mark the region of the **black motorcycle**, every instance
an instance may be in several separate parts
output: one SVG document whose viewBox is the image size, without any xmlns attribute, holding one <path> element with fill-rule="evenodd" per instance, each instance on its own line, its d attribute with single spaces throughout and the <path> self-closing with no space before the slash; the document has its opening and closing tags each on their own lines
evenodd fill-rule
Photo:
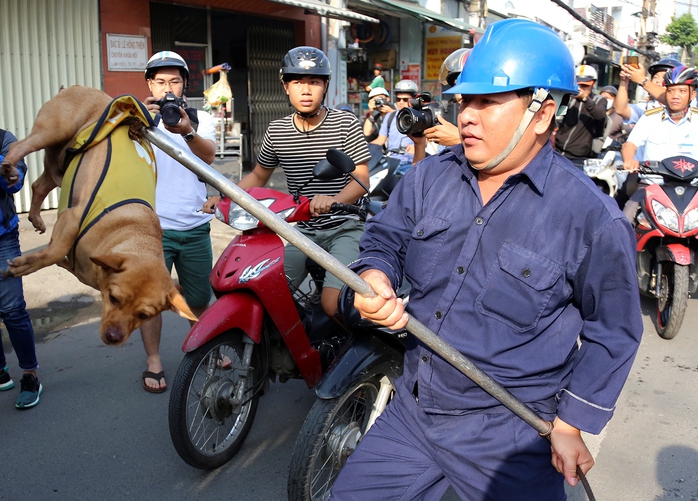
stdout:
<svg viewBox="0 0 698 501">
<path fill-rule="evenodd" d="M 316 388 L 317 399 L 306 418 L 295 444 L 288 479 L 288 501 L 316 501 L 328 499 L 330 490 L 341 469 L 360 441 L 393 397 L 395 389 L 394 382 L 402 373 L 404 349 L 403 340 L 406 336 L 406 330 L 394 331 L 360 318 L 358 311 L 353 307 L 354 291 L 345 287 L 340 295 L 339 314 L 344 324 L 352 334 Z M 406 291 L 398 291 L 399 295 L 404 297 Z"/>
</svg>

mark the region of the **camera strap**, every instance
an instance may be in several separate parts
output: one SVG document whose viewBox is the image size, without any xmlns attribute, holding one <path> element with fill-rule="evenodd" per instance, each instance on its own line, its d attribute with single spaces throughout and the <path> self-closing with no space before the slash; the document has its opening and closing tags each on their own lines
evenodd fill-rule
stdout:
<svg viewBox="0 0 698 501">
<path fill-rule="evenodd" d="M 199 122 L 197 110 L 193 108 L 186 108 L 185 111 L 190 121 L 191 125 L 194 130 L 194 131 L 198 131 Z"/>
<path fill-rule="evenodd" d="M 388 115 L 387 120 L 387 125 L 388 133 L 395 118 L 395 116 L 397 112 L 392 112 Z"/>
</svg>

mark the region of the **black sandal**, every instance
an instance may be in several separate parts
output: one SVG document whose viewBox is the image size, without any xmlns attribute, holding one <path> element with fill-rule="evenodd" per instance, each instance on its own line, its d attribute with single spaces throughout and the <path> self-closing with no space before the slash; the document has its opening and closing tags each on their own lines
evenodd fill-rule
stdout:
<svg viewBox="0 0 698 501">
<path fill-rule="evenodd" d="M 159 373 L 155 373 L 147 370 L 142 372 L 142 380 L 143 388 L 148 392 L 157 394 L 162 393 L 166 391 L 167 387 L 153 388 L 149 387 L 144 380 L 147 378 L 155 379 L 159 382 L 164 379 L 164 371 L 160 371 Z"/>
</svg>

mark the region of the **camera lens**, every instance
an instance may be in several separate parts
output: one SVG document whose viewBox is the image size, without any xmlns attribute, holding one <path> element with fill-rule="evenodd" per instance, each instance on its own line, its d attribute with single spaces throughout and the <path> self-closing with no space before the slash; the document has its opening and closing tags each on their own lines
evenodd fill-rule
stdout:
<svg viewBox="0 0 698 501">
<path fill-rule="evenodd" d="M 167 125 L 172 126 L 177 125 L 181 120 L 181 115 L 179 110 L 183 103 L 182 99 L 177 97 L 174 93 L 168 92 L 162 97 L 158 103 L 160 107 L 160 114 L 164 123 Z"/>
<path fill-rule="evenodd" d="M 163 122 L 167 125 L 172 126 L 177 125 L 181 120 L 181 116 L 178 105 L 172 102 L 166 102 L 161 108 L 161 114 Z"/>
<path fill-rule="evenodd" d="M 418 134 L 426 129 L 426 118 L 423 112 L 410 108 L 404 108 L 397 112 L 396 121 L 396 127 L 400 133 L 410 135 Z"/>
</svg>

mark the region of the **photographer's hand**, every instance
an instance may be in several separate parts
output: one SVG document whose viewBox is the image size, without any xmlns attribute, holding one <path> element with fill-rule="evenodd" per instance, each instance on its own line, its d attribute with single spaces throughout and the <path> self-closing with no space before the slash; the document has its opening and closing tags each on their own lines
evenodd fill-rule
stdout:
<svg viewBox="0 0 698 501">
<path fill-rule="evenodd" d="M 211 214 L 215 213 L 216 207 L 220 201 L 220 196 L 209 196 L 204 204 L 202 208 L 202 212 L 205 213 Z"/>
<path fill-rule="evenodd" d="M 159 100 L 152 96 L 148 96 L 144 101 L 144 105 L 145 103 L 146 107 L 150 112 L 159 114 L 160 112 Z"/>
<path fill-rule="evenodd" d="M 193 131 L 189 118 L 186 112 L 183 108 L 179 108 L 181 118 L 180 122 L 173 126 L 171 126 L 164 124 L 165 128 L 171 133 L 176 134 L 185 135 Z"/>
<path fill-rule="evenodd" d="M 457 127 L 444 119 L 439 119 L 440 124 L 425 130 L 424 131 L 424 135 L 427 140 L 431 141 L 443 146 L 453 146 L 460 143 L 460 135 Z"/>
</svg>

